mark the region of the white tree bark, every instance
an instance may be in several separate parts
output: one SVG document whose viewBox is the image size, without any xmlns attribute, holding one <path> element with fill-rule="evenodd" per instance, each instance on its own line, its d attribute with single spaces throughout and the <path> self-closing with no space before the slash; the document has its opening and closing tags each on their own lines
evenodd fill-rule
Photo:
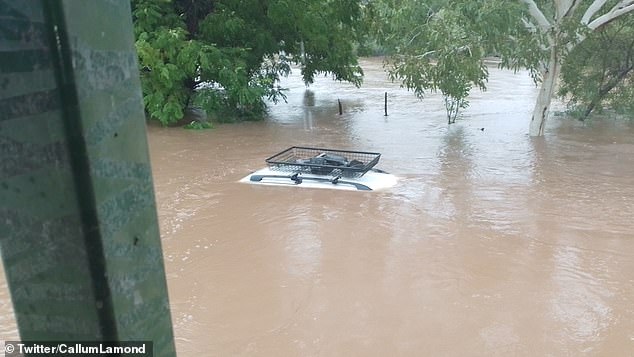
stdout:
<svg viewBox="0 0 634 357">
<path fill-rule="evenodd" d="M 634 11 L 634 1 L 622 1 L 618 4 L 608 12 L 591 21 L 587 26 L 591 29 L 594 30 L 601 26 L 606 24 L 621 16 Z"/>
<path fill-rule="evenodd" d="M 570 15 L 571 10 L 581 1 L 579 0 L 558 0 L 560 1 L 555 1 L 557 19 L 560 19 Z"/>
<path fill-rule="evenodd" d="M 542 31 L 547 31 L 551 28 L 551 24 L 537 5 L 533 0 L 519 0 L 528 5 L 529 12 L 532 17 L 536 20 L 537 24 Z"/>
<path fill-rule="evenodd" d="M 549 114 L 552 100 L 555 90 L 558 78 L 561 71 L 561 65 L 558 56 L 556 47 L 552 46 L 550 50 L 551 54 L 548 62 L 542 72 L 542 81 L 534 109 L 530 124 L 529 132 L 530 136 L 543 136 L 547 119 Z"/>
<path fill-rule="evenodd" d="M 587 25 L 592 17 L 603 7 L 608 0 L 595 0 L 588 8 L 584 14 L 581 21 L 582 23 Z"/>
</svg>

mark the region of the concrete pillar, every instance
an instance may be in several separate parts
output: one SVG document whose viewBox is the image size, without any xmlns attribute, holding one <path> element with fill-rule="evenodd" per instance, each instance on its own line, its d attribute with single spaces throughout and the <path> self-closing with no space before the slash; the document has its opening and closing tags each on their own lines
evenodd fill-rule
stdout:
<svg viewBox="0 0 634 357">
<path fill-rule="evenodd" d="M 146 137 L 145 124 L 129 0 L 96 1 L 74 0 L 0 0 L 0 248 L 21 338 L 25 340 L 153 340 L 155 356 L 175 356 L 171 321 Z"/>
</svg>

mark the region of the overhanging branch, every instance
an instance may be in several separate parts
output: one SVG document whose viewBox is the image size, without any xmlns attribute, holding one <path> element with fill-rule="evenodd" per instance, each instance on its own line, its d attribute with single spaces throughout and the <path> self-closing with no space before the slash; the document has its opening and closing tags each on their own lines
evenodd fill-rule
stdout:
<svg viewBox="0 0 634 357">
<path fill-rule="evenodd" d="M 538 25 L 541 30 L 546 31 L 550 30 L 551 24 L 537 5 L 533 0 L 521 0 L 519 1 L 528 5 L 529 12 L 532 17 L 536 20 Z"/>
<path fill-rule="evenodd" d="M 570 16 L 575 13 L 580 4 L 581 4 L 582 0 L 575 0 L 568 9 L 566 13 L 565 12 L 564 17 L 566 17 Z"/>
<path fill-rule="evenodd" d="M 582 18 L 581 23 L 587 25 L 590 21 L 590 20 L 605 4 L 608 0 L 595 0 L 588 8 L 584 14 Z"/>
<path fill-rule="evenodd" d="M 576 1 L 572 0 L 558 0 L 560 1 L 555 1 L 557 10 L 557 16 L 560 20 L 561 19 L 567 16 L 570 11 L 570 10 L 574 5 Z"/>
<path fill-rule="evenodd" d="M 600 16 L 588 24 L 588 28 L 594 30 L 612 21 L 621 16 L 634 11 L 634 1 L 630 0 L 631 1 L 622 1 L 613 8 L 607 13 Z"/>
</svg>

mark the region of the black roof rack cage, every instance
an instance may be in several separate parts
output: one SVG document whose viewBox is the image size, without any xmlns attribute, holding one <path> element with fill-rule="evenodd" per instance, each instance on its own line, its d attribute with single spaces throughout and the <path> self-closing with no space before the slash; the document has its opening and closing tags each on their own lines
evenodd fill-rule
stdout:
<svg viewBox="0 0 634 357">
<path fill-rule="evenodd" d="M 339 150 L 297 146 L 293 146 L 266 159 L 266 162 L 271 170 L 296 173 L 307 173 L 355 178 L 361 177 L 378 163 L 381 153 L 359 151 Z"/>
</svg>

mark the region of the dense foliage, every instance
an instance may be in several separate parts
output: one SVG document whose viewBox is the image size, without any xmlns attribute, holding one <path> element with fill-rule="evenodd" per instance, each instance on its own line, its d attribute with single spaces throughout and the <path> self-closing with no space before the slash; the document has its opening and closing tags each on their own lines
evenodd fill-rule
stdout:
<svg viewBox="0 0 634 357">
<path fill-rule="evenodd" d="M 570 111 L 582 120 L 586 119 L 592 113 L 608 108 L 620 112 L 634 113 L 634 16 L 620 19 L 602 31 L 590 34 L 587 39 L 571 52 L 562 70 L 562 80 L 559 95 L 568 99 Z"/>
<path fill-rule="evenodd" d="M 531 135 L 543 135 L 544 123 L 549 111 L 551 98 L 556 94 L 554 89 L 562 72 L 566 87 L 562 94 L 567 94 L 577 104 L 581 103 L 591 110 L 601 102 L 611 104 L 628 102 L 623 99 L 630 95 L 631 81 L 623 72 L 627 65 L 628 32 L 631 40 L 631 31 L 613 30 L 619 18 L 631 18 L 634 11 L 634 0 L 458 0 L 449 2 L 438 0 L 375 0 L 370 2 L 368 9 L 376 38 L 392 54 L 388 62 L 388 69 L 391 77 L 402 81 L 403 85 L 421 97 L 428 91 L 439 91 L 444 95 L 449 123 L 455 120 L 458 111 L 468 105 L 466 98 L 473 87 L 485 88 L 488 75 L 484 60 L 491 55 L 499 57 L 502 67 L 514 69 L 527 68 L 540 87 L 530 127 Z M 590 64 L 600 58 L 606 59 L 616 55 L 620 60 L 604 61 L 602 82 L 597 80 L 598 71 Z M 609 89 L 614 94 L 608 98 L 604 92 Z M 584 71 L 578 71 L 577 66 L 581 66 Z M 604 99 L 597 100 L 597 95 Z"/>
<path fill-rule="evenodd" d="M 192 106 L 200 106 L 208 111 L 223 114 L 248 116 L 260 114 L 265 107 L 265 98 L 275 101 L 285 97 L 278 80 L 289 73 L 291 64 L 300 64 L 304 81 L 309 85 L 319 73 L 331 74 L 335 79 L 360 84 L 363 71 L 357 64 L 353 46 L 360 20 L 360 6 L 358 0 L 145 0 L 132 0 L 136 45 L 142 70 L 142 83 L 146 110 L 149 116 L 169 125 L 183 117 L 185 109 Z"/>
<path fill-rule="evenodd" d="M 422 97 L 430 90 L 444 95 L 449 123 L 454 122 L 460 111 L 468 106 L 467 98 L 473 88 L 485 89 L 488 75 L 484 59 L 496 55 L 504 68 L 519 69 L 527 68 L 541 86 L 531 121 L 531 135 L 541 135 L 558 79 L 563 84 L 558 93 L 569 99 L 572 108 L 585 116 L 604 105 L 622 109 L 632 107 L 632 15 L 634 0 L 455 0 L 230 0 L 132 0 L 133 12 L 146 110 L 149 116 L 169 125 L 182 118 L 187 108 L 201 107 L 215 114 L 218 119 L 257 116 L 265 109 L 265 99 L 275 101 L 285 98 L 278 80 L 289 73 L 292 64 L 300 65 L 304 81 L 309 85 L 319 73 L 331 74 L 335 79 L 360 84 L 362 72 L 356 61 L 355 46 L 366 53 L 386 52 L 390 54 L 387 64 L 390 77 Z"/>
<path fill-rule="evenodd" d="M 518 2 L 511 3 L 494 0 L 430 1 L 382 0 L 372 2 L 368 11 L 375 24 L 375 34 L 380 41 L 392 54 L 388 61 L 388 68 L 391 79 L 402 81 L 403 85 L 422 98 L 427 91 L 441 92 L 444 98 L 449 123 L 454 122 L 460 110 L 467 107 L 469 91 L 474 87 L 485 89 L 488 76 L 487 68 L 483 60 L 487 56 L 493 54 L 504 54 L 507 66 L 515 68 L 525 67 L 536 69 L 541 53 L 525 27 L 515 21 L 522 13 L 523 9 Z"/>
</svg>

